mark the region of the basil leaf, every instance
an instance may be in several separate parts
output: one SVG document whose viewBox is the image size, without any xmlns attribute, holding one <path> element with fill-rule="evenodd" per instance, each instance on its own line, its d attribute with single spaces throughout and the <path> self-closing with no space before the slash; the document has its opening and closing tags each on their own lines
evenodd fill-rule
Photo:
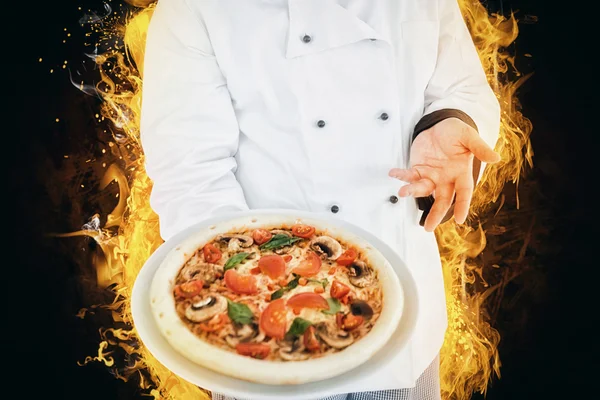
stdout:
<svg viewBox="0 0 600 400">
<path fill-rule="evenodd" d="M 286 335 L 294 336 L 298 336 L 303 335 L 307 328 L 313 324 L 309 321 L 302 318 L 296 317 L 298 318 L 295 318 L 291 326 Z"/>
<path fill-rule="evenodd" d="M 289 282 L 286 286 L 279 289 L 273 293 L 271 295 L 271 301 L 280 298 L 287 292 L 297 287 L 299 283 L 299 276 L 294 275 L 296 276 L 296 278 Z"/>
<path fill-rule="evenodd" d="M 258 247 L 262 250 L 270 250 L 290 245 L 302 239 L 302 238 L 292 236 L 288 236 L 283 234 L 276 234 L 267 242 Z"/>
<path fill-rule="evenodd" d="M 271 294 L 271 298 L 269 299 L 272 301 L 281 298 L 286 291 L 287 291 L 285 287 L 283 288 L 281 288 Z"/>
<path fill-rule="evenodd" d="M 281 243 L 288 240 L 290 236 L 283 234 L 275 234 L 269 241 L 259 246 L 260 249 L 268 249 L 275 244 Z"/>
<path fill-rule="evenodd" d="M 335 314 L 341 310 L 341 305 L 340 301 L 334 298 L 328 298 L 326 299 L 329 305 L 329 309 L 327 310 L 323 310 L 322 312 L 326 314 L 332 315 Z"/>
<path fill-rule="evenodd" d="M 249 256 L 249 253 L 243 252 L 236 254 L 227 260 L 227 261 L 224 265 L 224 271 L 226 271 L 233 268 L 242 261 Z"/>
<path fill-rule="evenodd" d="M 322 285 L 323 289 L 327 289 L 326 288 L 329 282 L 325 277 L 323 280 L 311 279 L 309 277 L 308 281 L 312 283 L 316 283 Z"/>
<path fill-rule="evenodd" d="M 288 283 L 286 286 L 287 289 L 289 290 L 293 289 L 297 287 L 299 283 L 299 279 L 297 276 L 296 278 L 289 282 Z"/>
<path fill-rule="evenodd" d="M 228 315 L 231 320 L 237 323 L 242 324 L 248 324 L 252 323 L 254 319 L 254 315 L 250 309 L 247 305 L 241 303 L 237 303 L 227 299 L 228 305 Z"/>
<path fill-rule="evenodd" d="M 290 238 L 290 236 L 286 234 L 283 234 L 280 233 L 273 235 L 271 239 L 268 241 L 279 240 L 286 239 Z"/>
</svg>

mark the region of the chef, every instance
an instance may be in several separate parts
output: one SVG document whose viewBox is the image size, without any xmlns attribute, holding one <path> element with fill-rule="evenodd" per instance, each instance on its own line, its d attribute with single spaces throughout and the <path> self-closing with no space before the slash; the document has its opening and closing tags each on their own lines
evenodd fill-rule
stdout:
<svg viewBox="0 0 600 400">
<path fill-rule="evenodd" d="M 412 342 L 396 357 L 393 388 L 364 387 L 359 393 L 337 394 L 327 399 L 440 399 L 439 354 L 447 324 L 444 287 L 440 258 L 433 230 L 444 220 L 453 217 L 449 223 L 463 223 L 467 216 L 472 194 L 486 164 L 499 161 L 499 155 L 492 150 L 498 138 L 500 118 L 498 101 L 490 87 L 456 0 L 159 0 L 149 27 L 143 73 L 141 136 L 147 172 L 153 183 L 150 202 L 159 217 L 161 237 L 166 240 L 192 224 L 223 213 L 264 208 L 286 208 L 329 214 L 357 225 L 378 236 L 398 252 L 415 277 L 421 308 Z M 215 399 L 227 398 L 213 393 Z"/>
</svg>

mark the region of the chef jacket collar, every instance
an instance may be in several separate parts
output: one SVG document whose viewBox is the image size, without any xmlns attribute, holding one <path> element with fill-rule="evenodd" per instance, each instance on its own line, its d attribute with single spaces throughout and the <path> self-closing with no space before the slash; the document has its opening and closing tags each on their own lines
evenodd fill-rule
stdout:
<svg viewBox="0 0 600 400">
<path fill-rule="evenodd" d="M 289 6 L 289 25 L 288 40 L 286 52 L 286 59 L 303 56 L 353 43 L 367 39 L 382 40 L 391 43 L 385 36 L 333 0 L 288 0 Z M 309 37 L 304 39 L 305 35 Z"/>
</svg>

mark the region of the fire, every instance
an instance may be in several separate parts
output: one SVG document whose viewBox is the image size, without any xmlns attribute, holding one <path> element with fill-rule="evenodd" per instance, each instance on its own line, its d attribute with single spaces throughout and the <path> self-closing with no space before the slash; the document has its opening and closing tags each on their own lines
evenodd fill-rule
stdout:
<svg viewBox="0 0 600 400">
<path fill-rule="evenodd" d="M 101 228 L 99 216 L 94 216 L 80 231 L 62 236 L 86 235 L 93 238 L 100 246 L 104 256 L 96 259 L 98 286 L 114 288 L 115 301 L 102 306 L 112 312 L 114 326 L 100 331 L 101 340 L 96 357 L 88 357 L 84 362 L 99 361 L 112 368 L 118 378 L 125 380 L 137 375 L 141 387 L 156 399 L 210 399 L 208 392 L 177 377 L 158 362 L 138 340 L 132 321 L 129 304 L 133 283 L 144 262 L 162 242 L 158 228 L 158 219 L 149 206 L 151 183 L 144 170 L 142 149 L 139 140 L 140 99 L 145 35 L 155 5 L 148 0 L 128 0 L 136 9 L 123 25 L 100 24 L 94 25 L 108 36 L 120 36 L 125 46 L 112 48 L 94 57 L 102 79 L 93 90 L 103 99 L 100 114 L 113 123 L 112 153 L 118 154 L 119 162 L 110 166 L 102 180 L 102 189 L 115 180 L 119 187 L 119 201 Z M 525 79 L 514 69 L 514 57 L 504 50 L 518 35 L 517 22 L 513 16 L 490 15 L 478 0 L 458 0 L 478 49 L 481 61 L 502 108 L 501 138 L 496 148 L 502 155 L 502 161 L 487 169 L 474 196 L 469 223 L 461 228 L 447 222 L 436 230 L 443 261 L 448 308 L 449 324 L 441 355 L 441 381 L 443 397 L 447 399 L 469 399 L 474 391 L 485 392 L 490 378 L 499 372 L 500 363 L 497 348 L 500 336 L 490 323 L 485 302 L 500 286 L 489 286 L 483 278 L 484 269 L 491 268 L 479 257 L 486 245 L 484 214 L 498 199 L 506 182 L 517 183 L 524 164 L 531 164 L 532 151 L 529 140 L 532 124 L 521 114 L 515 93 Z M 126 354 L 126 365 L 115 369 L 115 354 Z M 518 78 L 509 79 L 509 73 Z M 86 315 L 84 309 L 78 316 Z"/>
</svg>

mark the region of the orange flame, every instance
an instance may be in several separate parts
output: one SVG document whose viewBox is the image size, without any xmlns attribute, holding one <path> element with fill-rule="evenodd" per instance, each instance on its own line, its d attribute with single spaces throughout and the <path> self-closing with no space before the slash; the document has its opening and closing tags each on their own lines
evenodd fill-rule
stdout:
<svg viewBox="0 0 600 400">
<path fill-rule="evenodd" d="M 483 269 L 492 267 L 477 259 L 487 244 L 480 216 L 498 199 L 506 182 L 518 183 L 525 161 L 531 166 L 533 153 L 529 139 L 532 128 L 531 124 L 518 109 L 519 104 L 515 93 L 529 76 L 521 77 L 514 67 L 514 56 L 503 50 L 515 40 L 518 34 L 517 22 L 512 14 L 509 19 L 498 15 L 490 16 L 479 0 L 459 0 L 459 4 L 476 46 L 484 69 L 501 105 L 501 118 L 500 139 L 495 149 L 502 155 L 502 161 L 487 168 L 474 194 L 468 226 L 462 227 L 447 223 L 439 227 L 436 232 L 442 258 L 449 323 L 441 353 L 441 387 L 444 397 L 450 399 L 468 399 L 474 391 L 485 393 L 492 374 L 500 375 L 500 362 L 497 348 L 500 338 L 499 333 L 490 325 L 484 302 L 499 286 L 489 287 L 483 278 Z M 511 70 L 519 79 L 509 82 L 505 74 Z M 483 283 L 484 291 L 477 292 L 474 284 L 478 281 Z"/>
<path fill-rule="evenodd" d="M 134 375 L 140 376 L 140 386 L 156 399 L 210 399 L 209 393 L 177 377 L 158 362 L 139 342 L 132 321 L 129 304 L 133 283 L 144 262 L 162 242 L 158 228 L 158 219 L 149 206 L 151 183 L 143 168 L 143 154 L 139 139 L 140 98 L 145 36 L 154 7 L 149 0 L 127 0 L 138 8 L 124 26 L 109 28 L 102 25 L 99 29 L 111 29 L 121 35 L 125 49 L 113 49 L 95 58 L 102 78 L 96 88 L 103 101 L 100 113 L 112 122 L 116 129 L 113 146 L 118 150 L 122 166 L 111 165 L 103 179 L 102 187 L 115 180 L 120 186 L 119 203 L 107 218 L 106 224 L 100 228 L 96 217 L 83 230 L 62 236 L 88 235 L 98 242 L 105 257 L 97 262 L 98 282 L 102 287 L 113 285 L 116 296 L 114 303 L 103 306 L 112 312 L 115 327 L 100 330 L 101 339 L 97 357 L 87 357 L 83 364 L 93 361 L 103 362 L 108 367 L 114 367 L 113 351 L 118 348 L 135 357 L 136 361 L 116 374 L 118 378 L 125 380 Z M 502 156 L 502 161 L 487 169 L 474 195 L 469 224 L 461 227 L 448 222 L 436 230 L 443 262 L 449 324 L 441 354 L 441 386 L 444 399 L 469 399 L 474 391 L 485 392 L 489 381 L 494 373 L 499 376 L 498 333 L 490 324 L 484 301 L 500 287 L 489 287 L 483 278 L 484 263 L 478 257 L 486 246 L 483 215 L 499 197 L 506 182 L 517 183 L 525 162 L 531 165 L 532 152 L 529 137 L 532 127 L 529 121 L 521 114 L 515 93 L 527 77 L 521 77 L 514 67 L 514 56 L 503 50 L 516 39 L 518 32 L 515 16 L 490 15 L 478 0 L 459 0 L 459 4 L 477 47 L 481 61 L 502 108 L 501 137 L 496 149 Z M 507 79 L 508 71 L 517 76 L 516 81 Z"/>
</svg>

